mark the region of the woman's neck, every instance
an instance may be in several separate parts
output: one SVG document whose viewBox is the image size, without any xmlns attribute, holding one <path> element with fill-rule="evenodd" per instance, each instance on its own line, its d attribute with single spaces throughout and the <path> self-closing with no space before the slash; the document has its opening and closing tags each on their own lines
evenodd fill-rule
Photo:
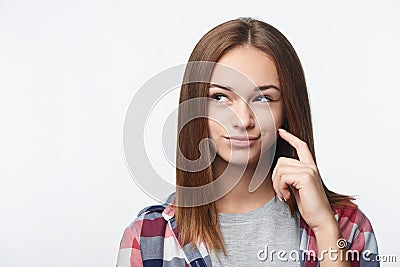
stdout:
<svg viewBox="0 0 400 267">
<path fill-rule="evenodd" d="M 217 212 L 224 213 L 243 213 L 251 211 L 262 206 L 274 197 L 275 193 L 272 186 L 271 175 L 272 171 L 270 171 L 266 168 L 268 164 L 261 164 L 264 166 L 259 166 L 256 173 L 257 164 L 248 165 L 243 173 L 244 165 L 239 165 L 229 164 L 229 168 L 227 168 L 228 162 L 217 156 L 213 163 L 213 168 L 215 177 L 220 177 L 217 179 L 238 179 L 237 175 L 243 174 L 237 184 L 225 195 L 216 201 L 217 208 Z M 249 186 L 252 179 L 259 179 L 263 180 L 260 186 L 254 192 L 249 192 Z"/>
</svg>

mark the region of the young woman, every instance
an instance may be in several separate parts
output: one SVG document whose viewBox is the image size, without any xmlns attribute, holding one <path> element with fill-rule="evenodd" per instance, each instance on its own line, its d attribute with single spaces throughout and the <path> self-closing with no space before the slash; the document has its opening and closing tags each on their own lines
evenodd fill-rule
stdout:
<svg viewBox="0 0 400 267">
<path fill-rule="evenodd" d="M 185 158 L 194 161 L 200 158 L 209 162 L 207 167 L 194 171 L 176 167 L 176 179 L 177 189 L 168 199 L 164 205 L 155 205 L 143 209 L 135 220 L 125 229 L 120 245 L 117 266 L 359 266 L 379 266 L 379 262 L 375 260 L 378 253 L 376 240 L 369 220 L 352 201 L 351 197 L 332 192 L 323 184 L 316 163 L 310 109 L 306 84 L 302 67 L 295 50 L 281 32 L 267 23 L 251 18 L 238 18 L 218 25 L 203 36 L 192 52 L 188 62 L 211 62 L 215 65 L 194 65 L 185 72 L 184 80 L 192 80 L 192 75 L 202 73 L 200 82 L 181 84 L 180 104 L 195 99 L 208 99 L 179 106 L 179 127 L 178 143 L 177 164 L 185 167 Z M 185 123 L 190 113 L 208 115 Z M 191 191 L 187 188 L 207 188 L 207 190 Z M 222 186 L 215 181 L 225 181 Z M 207 147 L 202 140 L 209 140 Z"/>
</svg>

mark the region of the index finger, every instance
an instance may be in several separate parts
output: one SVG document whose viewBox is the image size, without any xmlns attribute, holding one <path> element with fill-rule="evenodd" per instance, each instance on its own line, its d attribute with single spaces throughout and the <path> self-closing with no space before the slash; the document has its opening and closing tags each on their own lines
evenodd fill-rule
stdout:
<svg viewBox="0 0 400 267">
<path fill-rule="evenodd" d="M 300 161 L 307 163 L 313 163 L 314 165 L 314 160 L 312 155 L 309 149 L 307 144 L 296 136 L 282 128 L 279 128 L 278 131 L 280 132 L 280 136 L 296 149 L 298 156 Z"/>
</svg>

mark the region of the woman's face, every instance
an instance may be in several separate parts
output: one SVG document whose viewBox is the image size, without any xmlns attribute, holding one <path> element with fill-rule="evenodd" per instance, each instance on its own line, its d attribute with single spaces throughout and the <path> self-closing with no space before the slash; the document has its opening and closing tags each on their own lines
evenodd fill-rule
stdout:
<svg viewBox="0 0 400 267">
<path fill-rule="evenodd" d="M 278 75 L 274 62 L 264 53 L 250 46 L 240 46 L 232 49 L 225 53 L 217 63 L 214 69 L 212 75 L 209 90 L 208 113 L 209 136 L 215 144 L 217 156 L 232 164 L 250 164 L 259 159 L 260 154 L 272 147 L 277 137 L 277 129 L 283 124 L 283 109 Z"/>
</svg>

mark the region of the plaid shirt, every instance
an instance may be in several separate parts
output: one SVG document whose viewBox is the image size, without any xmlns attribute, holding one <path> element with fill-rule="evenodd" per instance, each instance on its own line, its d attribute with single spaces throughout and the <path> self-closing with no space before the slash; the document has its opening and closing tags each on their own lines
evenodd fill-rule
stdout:
<svg viewBox="0 0 400 267">
<path fill-rule="evenodd" d="M 172 193 L 163 205 L 155 205 L 147 207 L 140 211 L 137 217 L 124 231 L 120 245 L 117 261 L 117 267 L 123 267 L 142 266 L 146 267 L 167 266 L 183 266 L 206 267 L 212 266 L 211 261 L 206 244 L 199 241 L 195 250 L 191 249 L 190 244 L 183 246 L 179 243 L 179 232 L 175 221 L 174 212 L 174 206 L 166 204 L 172 202 L 175 193 Z M 359 260 L 355 259 L 351 261 L 351 266 L 355 267 L 364 266 L 380 266 L 379 261 L 375 260 L 378 254 L 377 244 L 373 230 L 369 220 L 357 207 L 344 207 L 335 210 L 335 217 L 339 224 L 343 238 L 347 240 L 347 250 L 359 251 Z M 317 244 L 314 233 L 301 216 L 297 213 L 300 217 L 300 239 L 299 256 L 300 266 L 309 267 L 319 267 Z"/>
</svg>

